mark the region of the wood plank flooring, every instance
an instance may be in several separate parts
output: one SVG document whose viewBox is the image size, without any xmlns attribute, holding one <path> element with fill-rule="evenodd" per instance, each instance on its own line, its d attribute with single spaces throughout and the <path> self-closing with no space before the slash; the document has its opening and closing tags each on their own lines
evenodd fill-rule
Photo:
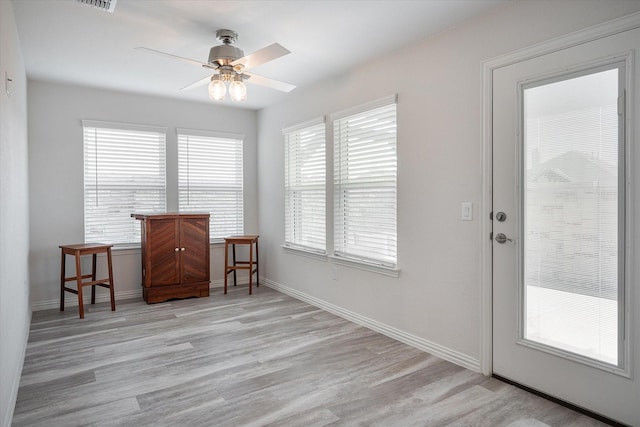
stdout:
<svg viewBox="0 0 640 427">
<path fill-rule="evenodd" d="M 86 319 L 78 320 L 76 307 L 68 307 L 66 311 L 50 310 L 34 312 L 14 417 L 13 426 L 330 426 L 505 426 L 512 427 L 599 426 L 600 422 L 496 380 L 477 374 L 263 286 L 249 296 L 245 286 L 238 286 L 225 295 L 214 289 L 210 298 L 189 299 L 150 305 L 138 300 L 117 301 L 117 312 L 111 312 L 107 303 L 86 307 Z"/>
</svg>

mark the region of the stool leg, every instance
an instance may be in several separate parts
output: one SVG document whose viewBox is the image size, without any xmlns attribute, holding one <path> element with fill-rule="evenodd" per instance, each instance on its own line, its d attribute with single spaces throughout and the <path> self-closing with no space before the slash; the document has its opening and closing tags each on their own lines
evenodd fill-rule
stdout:
<svg viewBox="0 0 640 427">
<path fill-rule="evenodd" d="M 80 256 L 79 252 L 75 252 L 76 268 L 77 290 L 78 299 L 79 313 L 80 319 L 84 319 L 84 308 L 83 304 L 82 283 L 82 278 Z"/>
<path fill-rule="evenodd" d="M 65 256 L 64 249 L 61 249 L 61 266 L 60 289 L 60 311 L 64 311 L 65 295 L 65 280 L 66 276 L 65 271 Z"/>
<path fill-rule="evenodd" d="M 256 238 L 255 244 L 256 262 L 255 260 L 256 266 L 256 287 L 259 287 L 259 258 L 258 245 L 258 241 Z"/>
<path fill-rule="evenodd" d="M 236 257 L 235 244 L 232 244 L 233 265 L 235 268 L 236 266 Z M 237 284 L 237 278 L 236 271 L 238 271 L 234 268 L 233 272 L 234 280 L 234 288 Z"/>
<path fill-rule="evenodd" d="M 97 254 L 92 254 L 92 276 L 91 280 L 94 281 L 96 280 L 96 266 Z M 91 305 L 95 304 L 95 290 L 96 286 L 92 284 L 91 289 Z"/>
<path fill-rule="evenodd" d="M 252 288 L 253 268 L 253 246 L 251 243 L 249 246 L 249 271 L 249 295 L 252 295 Z"/>
<path fill-rule="evenodd" d="M 228 271 L 228 244 L 225 240 L 225 252 L 224 271 L 224 294 L 227 294 L 227 289 Z"/>
<path fill-rule="evenodd" d="M 112 259 L 111 248 L 108 248 L 107 251 L 108 276 L 109 278 L 109 286 L 111 305 L 111 310 L 115 312 L 115 303 L 114 286 L 112 266 Z"/>
</svg>

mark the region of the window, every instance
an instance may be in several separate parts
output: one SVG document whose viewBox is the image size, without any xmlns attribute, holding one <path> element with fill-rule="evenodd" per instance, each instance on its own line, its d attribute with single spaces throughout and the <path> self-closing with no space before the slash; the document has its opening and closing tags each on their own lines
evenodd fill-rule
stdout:
<svg viewBox="0 0 640 427">
<path fill-rule="evenodd" d="M 397 264 L 397 196 L 396 106 L 395 97 L 386 98 L 356 109 L 334 115 L 334 253 L 336 257 L 395 269 Z"/>
<path fill-rule="evenodd" d="M 285 246 L 324 253 L 326 252 L 326 169 L 325 126 L 323 121 L 314 121 L 283 130 L 285 142 Z"/>
<path fill-rule="evenodd" d="M 211 214 L 210 223 L 210 239 L 220 239 L 229 236 L 243 234 L 244 225 L 243 208 L 243 136 L 182 129 L 178 129 L 178 207 L 180 212 L 206 212 Z"/>
<path fill-rule="evenodd" d="M 166 129 L 162 128 L 89 121 L 83 122 L 84 166 L 84 216 L 85 242 L 98 242 L 117 245 L 140 243 L 140 223 L 131 218 L 132 213 L 143 213 L 164 212 L 166 208 L 165 155 L 165 143 Z"/>
</svg>

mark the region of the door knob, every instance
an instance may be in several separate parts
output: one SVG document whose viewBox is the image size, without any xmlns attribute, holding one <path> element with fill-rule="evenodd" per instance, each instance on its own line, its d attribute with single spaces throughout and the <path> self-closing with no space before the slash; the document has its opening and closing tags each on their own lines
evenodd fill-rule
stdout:
<svg viewBox="0 0 640 427">
<path fill-rule="evenodd" d="M 507 237 L 504 233 L 498 233 L 495 237 L 495 241 L 501 244 L 503 244 L 508 241 L 510 242 L 514 242 L 513 241 L 512 239 Z"/>
</svg>

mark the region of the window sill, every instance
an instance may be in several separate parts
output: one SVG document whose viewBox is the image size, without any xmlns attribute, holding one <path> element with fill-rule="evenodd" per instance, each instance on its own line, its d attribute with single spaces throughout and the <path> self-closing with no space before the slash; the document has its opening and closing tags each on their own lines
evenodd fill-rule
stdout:
<svg viewBox="0 0 640 427">
<path fill-rule="evenodd" d="M 289 246 L 283 244 L 281 246 L 285 252 L 296 255 L 310 258 L 320 260 L 325 262 L 327 261 L 327 257 L 326 253 L 322 252 L 318 252 Z"/>
<path fill-rule="evenodd" d="M 134 255 L 140 254 L 141 250 L 141 249 L 140 245 L 125 245 L 123 246 L 113 246 L 112 251 L 113 256 Z"/>
<path fill-rule="evenodd" d="M 140 254 L 141 250 L 141 246 L 133 244 L 133 245 L 112 246 L 112 253 L 114 256 L 119 255 L 135 255 Z M 217 239 L 213 239 L 209 242 L 211 247 L 218 246 L 224 246 L 224 240 Z"/>
<path fill-rule="evenodd" d="M 400 271 L 399 269 L 366 262 L 353 259 L 349 259 L 335 256 L 328 256 L 336 264 L 354 268 L 396 278 L 400 277 Z"/>
</svg>

